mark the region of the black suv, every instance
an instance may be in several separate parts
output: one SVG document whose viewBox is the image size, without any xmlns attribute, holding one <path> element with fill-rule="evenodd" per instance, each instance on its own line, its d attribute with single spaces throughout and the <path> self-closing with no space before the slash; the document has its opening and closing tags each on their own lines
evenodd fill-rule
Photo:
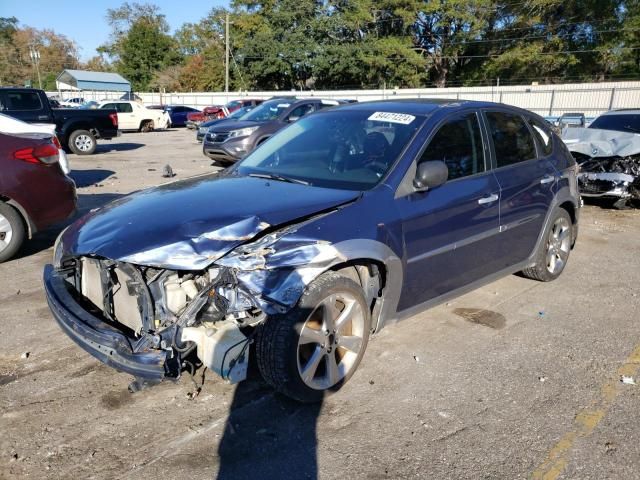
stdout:
<svg viewBox="0 0 640 480">
<path fill-rule="evenodd" d="M 211 127 L 204 139 L 203 146 L 203 153 L 210 158 L 222 164 L 234 163 L 244 157 L 278 131 L 286 126 L 315 111 L 345 103 L 344 101 L 320 99 L 299 99 L 286 97 L 272 99 L 263 103 L 250 112 L 240 121 Z"/>
</svg>

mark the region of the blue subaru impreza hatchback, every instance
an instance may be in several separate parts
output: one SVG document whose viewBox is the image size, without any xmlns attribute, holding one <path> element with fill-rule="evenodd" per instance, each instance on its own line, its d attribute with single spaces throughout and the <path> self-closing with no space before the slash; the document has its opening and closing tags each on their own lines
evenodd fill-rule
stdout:
<svg viewBox="0 0 640 480">
<path fill-rule="evenodd" d="M 65 230 L 56 243 L 53 264 L 45 268 L 44 279 L 49 305 L 61 328 L 80 346 L 105 363 L 148 382 L 180 377 L 183 361 L 191 357 L 233 383 L 245 379 L 250 355 L 255 356 L 261 374 L 275 389 L 301 401 L 315 401 L 344 384 L 355 371 L 365 351 L 369 336 L 390 323 L 516 271 L 538 281 L 554 280 L 563 272 L 578 232 L 579 203 L 575 163 L 567 149 L 542 118 L 530 112 L 499 104 L 464 101 L 407 100 L 360 103 L 324 110 L 291 124 L 233 167 L 218 175 L 206 175 L 137 192 L 91 212 Z"/>
</svg>

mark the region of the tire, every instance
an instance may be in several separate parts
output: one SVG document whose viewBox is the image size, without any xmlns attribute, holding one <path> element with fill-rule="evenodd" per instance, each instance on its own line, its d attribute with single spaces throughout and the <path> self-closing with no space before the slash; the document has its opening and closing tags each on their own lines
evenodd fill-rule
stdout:
<svg viewBox="0 0 640 480">
<path fill-rule="evenodd" d="M 525 269 L 521 273 L 526 277 L 535 280 L 546 282 L 554 280 L 559 277 L 565 267 L 568 260 L 571 249 L 572 235 L 573 228 L 571 219 L 568 212 L 561 208 L 556 210 L 546 227 L 543 238 L 534 257 L 534 265 Z"/>
<path fill-rule="evenodd" d="M 4 202 L 0 202 L 0 263 L 12 258 L 20 248 L 25 238 L 26 234 L 25 225 L 18 211 Z"/>
<path fill-rule="evenodd" d="M 367 345 L 371 323 L 370 313 L 361 287 L 352 280 L 333 272 L 326 272 L 308 286 L 296 306 L 286 314 L 270 316 L 257 332 L 256 355 L 259 370 L 265 381 L 277 391 L 300 402 L 312 403 L 321 401 L 326 394 L 336 391 L 349 380 L 359 365 Z M 335 321 L 347 316 L 341 326 Z"/>
<path fill-rule="evenodd" d="M 155 126 L 154 122 L 151 120 L 146 120 L 142 122 L 141 121 L 140 131 L 145 133 L 154 131 Z"/>
<path fill-rule="evenodd" d="M 90 155 L 94 153 L 96 149 L 97 143 L 95 136 L 90 131 L 84 130 L 75 130 L 70 135 L 68 141 L 68 148 L 74 153 L 78 155 Z"/>
</svg>

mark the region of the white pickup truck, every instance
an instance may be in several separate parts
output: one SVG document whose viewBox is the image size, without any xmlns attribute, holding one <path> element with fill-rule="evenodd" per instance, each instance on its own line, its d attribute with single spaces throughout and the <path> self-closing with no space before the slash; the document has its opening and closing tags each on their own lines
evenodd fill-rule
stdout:
<svg viewBox="0 0 640 480">
<path fill-rule="evenodd" d="M 117 110 L 119 130 L 132 130 L 144 132 L 148 132 L 157 129 L 169 128 L 171 122 L 169 114 L 161 110 L 149 109 L 135 101 L 126 101 L 119 100 L 115 101 L 105 101 L 100 103 L 98 107 L 99 109 Z"/>
</svg>

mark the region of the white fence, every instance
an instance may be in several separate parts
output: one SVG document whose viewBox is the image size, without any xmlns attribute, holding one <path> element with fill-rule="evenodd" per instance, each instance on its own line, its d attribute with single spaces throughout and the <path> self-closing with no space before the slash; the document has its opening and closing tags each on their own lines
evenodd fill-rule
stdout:
<svg viewBox="0 0 640 480">
<path fill-rule="evenodd" d="M 220 105 L 239 98 L 268 98 L 278 95 L 294 95 L 301 98 L 312 97 L 319 97 L 335 99 L 352 99 L 364 101 L 399 98 L 431 98 L 491 101 L 513 105 L 533 111 L 544 116 L 558 116 L 568 112 L 582 112 L 590 118 L 611 109 L 628 108 L 640 108 L 640 80 L 631 82 L 616 82 L 573 84 L 507 86 L 499 87 L 473 87 L 367 90 L 307 91 L 272 91 L 250 92 L 188 92 L 160 93 L 156 92 L 138 93 L 145 105 L 172 104 L 179 104 L 202 108 L 211 105 Z M 48 92 L 48 94 L 68 98 L 81 96 L 86 100 L 116 99 L 123 95 L 119 92 Z"/>
</svg>

